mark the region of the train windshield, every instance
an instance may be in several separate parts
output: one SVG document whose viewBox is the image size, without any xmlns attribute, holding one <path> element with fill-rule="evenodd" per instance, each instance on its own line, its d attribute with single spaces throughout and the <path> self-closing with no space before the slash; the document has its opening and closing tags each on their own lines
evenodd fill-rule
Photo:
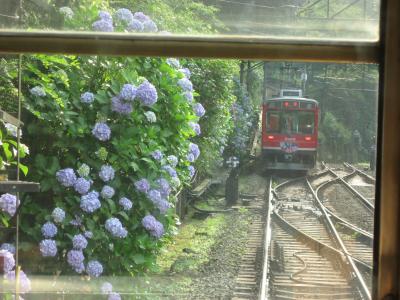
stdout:
<svg viewBox="0 0 400 300">
<path fill-rule="evenodd" d="M 304 111 L 277 111 L 271 112 L 267 112 L 266 125 L 267 133 L 297 134 L 314 134 L 314 112 Z"/>
</svg>

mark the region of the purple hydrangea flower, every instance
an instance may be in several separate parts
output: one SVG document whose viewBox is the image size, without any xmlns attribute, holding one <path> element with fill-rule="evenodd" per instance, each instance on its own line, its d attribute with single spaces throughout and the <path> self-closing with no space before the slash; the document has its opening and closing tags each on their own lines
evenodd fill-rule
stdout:
<svg viewBox="0 0 400 300">
<path fill-rule="evenodd" d="M 190 79 L 191 73 L 189 69 L 187 68 L 182 68 L 178 70 L 180 71 L 180 72 L 184 74 L 187 79 Z"/>
<path fill-rule="evenodd" d="M 86 92 L 82 94 L 80 98 L 82 103 L 89 104 L 93 102 L 94 100 L 94 94 L 90 92 Z"/>
<path fill-rule="evenodd" d="M 3 273 L 7 273 L 11 271 L 15 266 L 15 262 L 14 257 L 12 253 L 6 250 L 0 250 L 0 257 L 4 258 L 3 259 Z"/>
<path fill-rule="evenodd" d="M 193 93 L 189 91 L 185 91 L 183 94 L 186 99 L 189 103 L 193 102 L 194 96 L 193 98 Z"/>
<path fill-rule="evenodd" d="M 119 97 L 113 97 L 111 100 L 111 110 L 120 114 L 127 115 L 129 115 L 133 110 L 132 104 L 130 103 L 123 102 Z"/>
<path fill-rule="evenodd" d="M 171 167 L 176 167 L 176 166 L 178 163 L 178 159 L 177 157 L 173 155 L 169 155 L 167 158 L 168 162 L 173 166 Z"/>
<path fill-rule="evenodd" d="M 101 290 L 102 294 L 108 294 L 112 292 L 113 288 L 112 284 L 108 282 L 104 282 L 101 287 Z"/>
<path fill-rule="evenodd" d="M 132 208 L 133 204 L 132 201 L 125 197 L 124 197 L 119 200 L 119 204 L 123 207 L 124 210 L 128 211 Z"/>
<path fill-rule="evenodd" d="M 92 133 L 97 139 L 101 141 L 105 141 L 109 140 L 111 135 L 111 131 L 109 127 L 106 123 L 101 122 L 97 122 L 99 123 L 96 123 L 92 131 Z"/>
<path fill-rule="evenodd" d="M 138 32 L 142 32 L 144 30 L 144 26 L 143 23 L 136 19 L 134 19 L 128 24 L 127 29 L 130 31 Z"/>
<path fill-rule="evenodd" d="M 113 292 L 109 294 L 108 299 L 109 300 L 121 300 L 121 298 L 120 294 Z"/>
<path fill-rule="evenodd" d="M 151 153 L 152 157 L 157 160 L 161 160 L 163 157 L 163 153 L 159 150 L 155 150 L 155 151 Z"/>
<path fill-rule="evenodd" d="M 11 216 L 14 216 L 15 212 L 16 214 L 17 206 L 17 200 L 16 196 L 8 193 L 6 193 L 0 196 L 0 209 Z"/>
<path fill-rule="evenodd" d="M 65 211 L 62 209 L 58 207 L 57 207 L 53 210 L 52 215 L 54 222 L 58 223 L 62 223 L 65 217 Z"/>
<path fill-rule="evenodd" d="M 174 58 L 167 58 L 166 61 L 168 65 L 174 68 L 179 69 L 180 67 L 180 63 L 178 59 Z"/>
<path fill-rule="evenodd" d="M 5 250 L 13 254 L 14 256 L 16 252 L 15 246 L 12 244 L 8 243 L 4 243 L 0 246 L 0 250 Z"/>
<path fill-rule="evenodd" d="M 195 176 L 196 169 L 192 166 L 188 166 L 188 167 L 190 178 L 193 178 L 194 174 Z"/>
<path fill-rule="evenodd" d="M 113 197 L 115 193 L 115 190 L 111 187 L 107 185 L 106 185 L 102 188 L 101 195 L 104 199 L 109 199 Z"/>
<path fill-rule="evenodd" d="M 205 112 L 205 110 L 203 106 L 199 103 L 197 103 L 193 105 L 194 113 L 195 111 L 196 116 L 200 117 L 204 116 Z"/>
<path fill-rule="evenodd" d="M 42 226 L 41 231 L 44 237 L 49 238 L 50 238 L 54 237 L 57 233 L 57 227 L 53 224 L 55 223 L 49 222 L 47 222 Z"/>
<path fill-rule="evenodd" d="M 152 84 L 146 80 L 145 82 L 144 82 L 138 87 L 137 92 L 137 97 L 141 100 L 142 104 L 146 106 L 150 106 L 154 105 L 157 101 L 158 97 L 157 91 L 153 84 Z"/>
<path fill-rule="evenodd" d="M 42 97 L 46 96 L 46 94 L 43 88 L 39 86 L 37 86 L 30 89 L 30 92 L 33 96 Z"/>
<path fill-rule="evenodd" d="M 123 8 L 119 9 L 118 9 L 115 14 L 116 19 L 127 24 L 131 22 L 133 20 L 133 16 L 132 12 L 129 9 Z"/>
<path fill-rule="evenodd" d="M 191 81 L 185 77 L 186 78 L 179 79 L 178 81 L 178 85 L 185 91 L 189 91 L 189 92 L 193 91 L 193 86 Z"/>
<path fill-rule="evenodd" d="M 91 185 L 91 183 L 89 180 L 85 180 L 87 179 L 80 177 L 82 178 L 78 178 L 75 183 L 74 186 L 75 191 L 82 195 L 86 194 L 89 190 Z"/>
<path fill-rule="evenodd" d="M 134 101 L 135 97 L 136 97 L 137 89 L 134 85 L 130 84 L 124 84 L 124 85 L 121 90 L 119 95 L 122 100 L 131 102 Z"/>
<path fill-rule="evenodd" d="M 146 21 L 150 20 L 150 18 L 142 12 L 138 12 L 134 13 L 134 14 L 133 18 L 138 20 L 143 23 Z"/>
<path fill-rule="evenodd" d="M 82 177 L 86 177 L 88 176 L 90 172 L 90 168 L 87 164 L 83 163 L 77 171 L 78 174 Z"/>
<path fill-rule="evenodd" d="M 153 236 L 157 238 L 160 238 L 164 233 L 164 229 L 163 224 L 156 220 L 154 216 L 150 215 L 146 215 L 142 220 L 142 226 Z"/>
<path fill-rule="evenodd" d="M 112 22 L 112 17 L 110 13 L 106 11 L 99 11 L 98 16 L 100 19 L 110 22 Z"/>
<path fill-rule="evenodd" d="M 160 199 L 160 200 L 154 203 L 155 205 L 159 210 L 161 214 L 165 214 L 170 207 L 170 203 L 164 199 Z"/>
<path fill-rule="evenodd" d="M 74 236 L 72 240 L 74 250 L 82 250 L 86 248 L 88 244 L 88 242 L 84 236 L 85 235 L 79 234 L 78 234 Z"/>
<path fill-rule="evenodd" d="M 25 273 L 21 270 L 19 272 L 19 292 L 23 294 L 29 292 L 31 289 L 31 283 L 29 279 Z M 15 281 L 15 271 L 10 271 L 5 274 L 6 279 L 10 281 Z"/>
<path fill-rule="evenodd" d="M 159 178 L 156 182 L 158 184 L 160 193 L 162 197 L 168 197 L 171 191 L 171 189 L 169 183 L 166 179 L 163 178 Z"/>
<path fill-rule="evenodd" d="M 177 173 L 175 169 L 169 165 L 166 165 L 161 168 L 168 172 L 168 174 L 172 177 L 177 177 Z"/>
<path fill-rule="evenodd" d="M 200 150 L 197 144 L 191 143 L 189 145 L 189 153 L 193 154 L 195 160 L 199 157 L 200 153 Z"/>
<path fill-rule="evenodd" d="M 99 177 L 105 182 L 107 182 L 113 180 L 115 176 L 115 171 L 112 166 L 108 165 L 102 165 L 101 169 L 99 173 Z"/>
<path fill-rule="evenodd" d="M 109 32 L 113 32 L 114 30 L 114 28 L 112 22 L 109 21 L 104 19 L 99 19 L 101 20 L 95 21 L 92 25 L 92 27 L 94 31 Z"/>
<path fill-rule="evenodd" d="M 39 245 L 40 251 L 43 257 L 52 257 L 56 256 L 57 252 L 57 246 L 55 240 L 47 239 L 45 239 L 41 241 Z"/>
<path fill-rule="evenodd" d="M 201 129 L 199 124 L 194 122 L 189 122 L 189 126 L 193 129 L 194 132 L 195 130 L 196 135 L 200 135 L 201 133 Z"/>
<path fill-rule="evenodd" d="M 145 115 L 148 122 L 152 123 L 156 122 L 157 119 L 155 113 L 151 111 L 148 111 L 143 114 Z"/>
<path fill-rule="evenodd" d="M 150 190 L 147 194 L 148 198 L 154 203 L 155 203 L 160 200 L 161 200 L 161 193 L 157 190 L 154 189 Z"/>
<path fill-rule="evenodd" d="M 123 226 L 119 219 L 115 218 L 111 218 L 106 221 L 105 226 L 106 229 L 112 236 L 120 238 L 124 238 L 126 237 L 128 232 L 127 231 Z"/>
<path fill-rule="evenodd" d="M 156 32 L 158 31 L 158 27 L 157 26 L 152 20 L 148 20 L 144 22 L 143 23 L 144 28 L 143 31 L 146 32 Z"/>
<path fill-rule="evenodd" d="M 73 169 L 71 168 L 65 168 L 67 169 L 62 169 L 56 172 L 56 177 L 59 183 L 62 185 L 66 187 L 70 187 L 74 185 L 76 180 L 77 179 Z"/>
<path fill-rule="evenodd" d="M 69 250 L 67 254 L 67 261 L 70 266 L 77 272 L 80 273 L 83 271 L 82 268 L 83 264 L 84 258 L 83 252 L 80 250 Z"/>
<path fill-rule="evenodd" d="M 94 238 L 93 237 L 93 233 L 90 231 L 86 231 L 82 234 L 88 239 Z"/>
<path fill-rule="evenodd" d="M 187 160 L 190 162 L 194 162 L 195 160 L 195 158 L 193 154 L 192 153 L 188 153 L 187 156 Z"/>
<path fill-rule="evenodd" d="M 150 185 L 146 178 L 145 180 L 144 178 L 140 180 L 135 182 L 135 184 L 134 184 L 136 188 L 139 192 L 141 192 L 148 193 L 146 192 L 150 189 Z"/>
<path fill-rule="evenodd" d="M 98 198 L 99 197 L 99 193 L 95 191 L 93 191 L 89 193 L 88 194 L 81 197 L 81 201 L 80 206 L 82 210 L 88 213 L 92 213 L 93 212 L 101 207 L 101 204 Z"/>
</svg>

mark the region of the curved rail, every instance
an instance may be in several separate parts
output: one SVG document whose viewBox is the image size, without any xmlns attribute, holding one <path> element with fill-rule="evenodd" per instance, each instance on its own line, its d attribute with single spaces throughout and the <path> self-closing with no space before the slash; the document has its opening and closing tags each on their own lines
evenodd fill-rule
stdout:
<svg viewBox="0 0 400 300">
<path fill-rule="evenodd" d="M 359 169 L 352 165 L 352 164 L 346 162 L 344 163 L 343 163 L 345 167 L 352 169 L 357 173 L 366 178 L 372 183 L 375 183 L 376 181 L 376 179 L 375 178 L 371 176 Z"/>
</svg>

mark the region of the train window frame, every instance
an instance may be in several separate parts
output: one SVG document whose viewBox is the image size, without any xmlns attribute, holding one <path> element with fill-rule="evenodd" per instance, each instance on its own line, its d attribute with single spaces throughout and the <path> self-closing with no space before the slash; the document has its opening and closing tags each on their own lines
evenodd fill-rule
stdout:
<svg viewBox="0 0 400 300">
<path fill-rule="evenodd" d="M 256 60 L 332 62 L 343 63 L 379 63 L 380 70 L 377 154 L 377 184 L 376 191 L 377 203 L 375 213 L 374 276 L 373 293 L 374 299 L 394 299 L 399 297 L 399 262 L 400 228 L 399 224 L 400 208 L 400 190 L 396 180 L 400 177 L 400 142 L 397 131 L 392 129 L 400 127 L 400 103 L 398 99 L 400 88 L 396 80 L 400 75 L 400 2 L 396 0 L 381 1 L 380 34 L 379 41 L 364 42 L 313 40 L 305 40 L 236 36 L 232 37 L 220 36 L 132 35 L 108 33 L 45 32 L 37 31 L 0 30 L 0 53 L 5 54 L 41 53 L 134 56 L 192 57 L 249 59 Z"/>
</svg>

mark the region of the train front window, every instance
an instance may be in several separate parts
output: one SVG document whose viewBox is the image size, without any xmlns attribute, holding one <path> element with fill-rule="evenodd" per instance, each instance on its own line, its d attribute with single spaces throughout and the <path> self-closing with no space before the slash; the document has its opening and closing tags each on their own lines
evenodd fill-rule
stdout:
<svg viewBox="0 0 400 300">
<path fill-rule="evenodd" d="M 314 112 L 296 111 L 286 111 L 284 112 L 267 112 L 267 132 L 270 133 L 295 134 L 314 134 Z"/>
</svg>

